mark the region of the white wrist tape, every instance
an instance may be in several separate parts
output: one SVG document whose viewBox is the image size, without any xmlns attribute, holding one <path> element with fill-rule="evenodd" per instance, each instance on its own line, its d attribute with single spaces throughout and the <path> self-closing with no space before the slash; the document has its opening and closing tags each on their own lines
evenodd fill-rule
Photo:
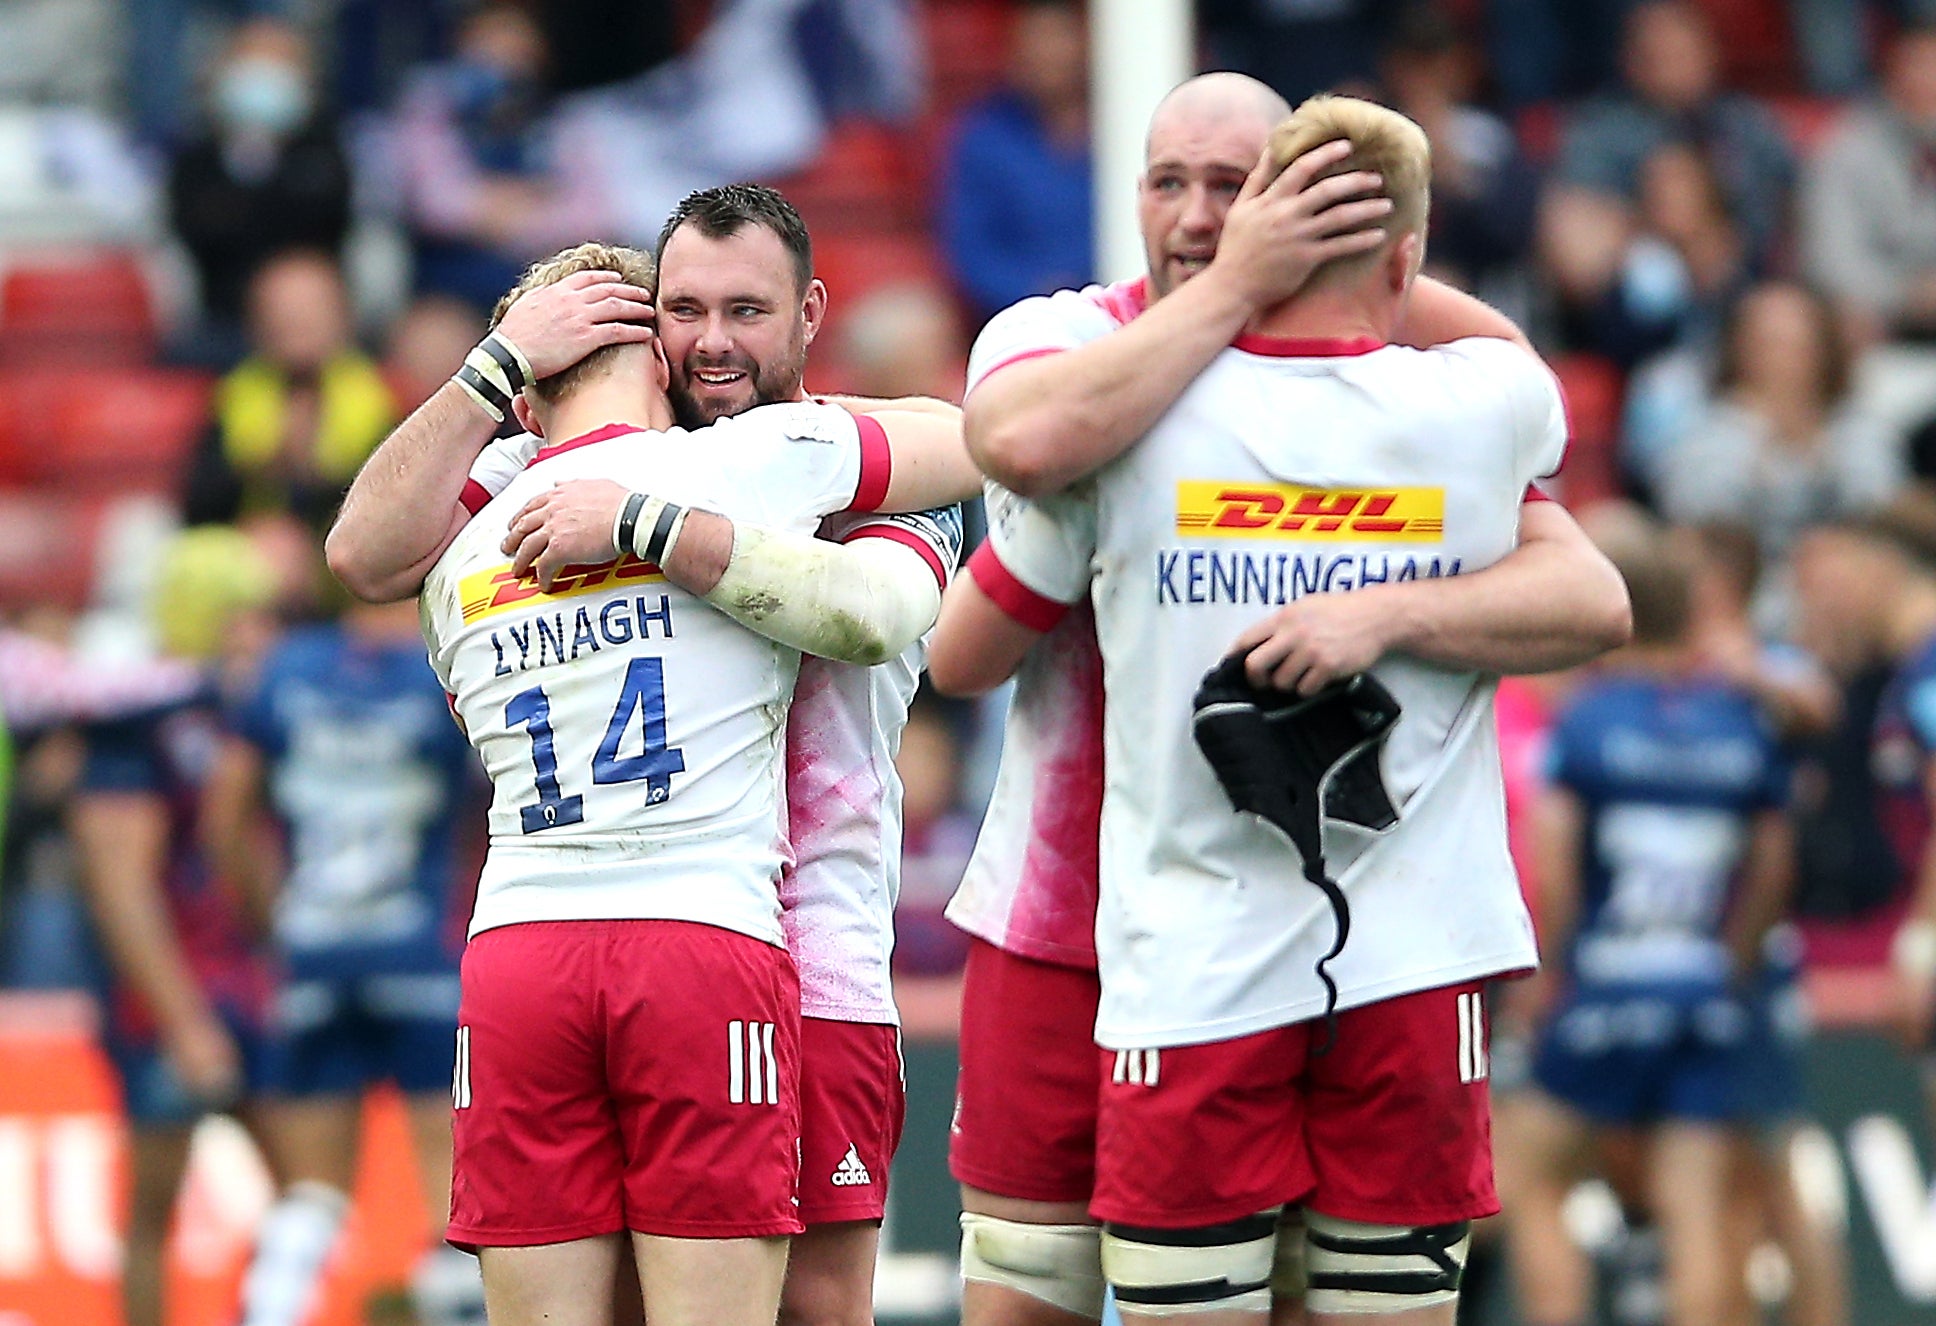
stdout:
<svg viewBox="0 0 1936 1326">
<path fill-rule="evenodd" d="M 533 380 L 529 363 L 515 344 L 498 332 L 493 331 L 471 350 L 453 379 L 494 419 L 501 422 L 510 410 L 513 397 Z"/>
<path fill-rule="evenodd" d="M 894 657 L 933 626 L 940 606 L 940 586 L 925 562 L 898 543 L 869 536 L 842 545 L 810 537 L 741 525 L 735 529 L 733 551 L 724 574 L 705 600 L 764 637 L 808 653 L 839 661 L 873 665 Z"/>
<path fill-rule="evenodd" d="M 1918 980 L 1928 980 L 1936 976 L 1936 921 L 1918 918 L 1904 921 L 1893 939 L 1891 954 L 1893 966 L 1903 976 Z"/>
<path fill-rule="evenodd" d="M 642 493 L 632 492 L 621 507 L 614 525 L 614 544 L 621 553 L 630 552 L 644 561 L 663 567 L 676 545 L 687 518 L 687 508 Z"/>
</svg>

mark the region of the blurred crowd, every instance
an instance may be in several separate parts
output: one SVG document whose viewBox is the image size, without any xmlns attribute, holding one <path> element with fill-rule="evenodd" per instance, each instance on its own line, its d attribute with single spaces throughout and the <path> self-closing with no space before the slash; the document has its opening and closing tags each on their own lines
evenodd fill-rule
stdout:
<svg viewBox="0 0 1936 1326">
<path fill-rule="evenodd" d="M 322 685 L 301 660 L 324 634 L 408 652 L 409 625 L 357 617 L 322 569 L 318 542 L 351 475 L 392 426 L 447 378 L 482 332 L 484 313 L 529 261 L 591 236 L 647 246 L 687 190 L 746 177 L 777 183 L 807 215 L 833 306 L 809 381 L 853 394 L 957 396 L 973 329 L 1015 299 L 1093 280 L 1086 15 L 1067 0 L 28 0 L 0 8 L 0 385 L 16 418 L 0 422 L 0 701 L 13 744 L 0 907 L 0 988 L 98 987 L 137 942 L 105 916 L 123 843 L 88 818 L 104 797 L 150 796 L 171 819 L 150 868 L 245 873 L 255 843 L 274 862 L 298 861 L 305 815 L 349 815 L 358 788 L 312 782 L 330 762 L 284 730 L 306 711 L 268 688 Z M 1418 120 L 1435 146 L 1429 271 L 1487 297 L 1529 328 L 1566 387 L 1575 440 L 1555 493 L 1617 541 L 1642 528 L 1697 567 L 1685 647 L 1764 707 L 1796 769 L 1788 803 L 1803 961 L 1816 968 L 1880 968 L 1922 870 L 1920 783 L 1875 735 L 1936 636 L 1936 1 L 1882 0 L 1199 0 L 1202 67 L 1242 69 L 1296 100 L 1324 88 L 1378 97 Z M 998 717 L 923 700 L 903 742 L 908 847 L 899 961 L 911 975 L 951 974 L 965 951 L 939 911 L 961 874 L 992 768 Z M 475 773 L 426 801 L 458 827 L 438 861 L 442 933 L 461 933 L 465 879 L 481 850 Z M 165 1052 L 218 1099 L 241 1079 L 214 1006 L 185 1013 Z M 1510 751 L 1531 780 L 1576 677 L 1514 688 Z M 224 821 L 198 802 L 234 743 L 253 752 L 256 787 Z M 243 946 L 301 949 L 301 924 L 269 905 L 233 918 Z M 146 765 L 125 756 L 130 724 L 193 710 L 205 726 L 143 736 Z M 426 810 L 365 846 L 418 858 L 434 817 Z"/>
</svg>

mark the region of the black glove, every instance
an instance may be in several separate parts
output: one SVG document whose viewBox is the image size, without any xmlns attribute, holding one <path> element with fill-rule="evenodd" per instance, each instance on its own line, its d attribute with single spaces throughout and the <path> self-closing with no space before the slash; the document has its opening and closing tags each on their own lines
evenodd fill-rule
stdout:
<svg viewBox="0 0 1936 1326">
<path fill-rule="evenodd" d="M 1391 827 L 1399 818 L 1383 783 L 1378 761 L 1382 745 L 1402 711 L 1386 687 L 1366 673 L 1330 684 L 1311 697 L 1252 685 L 1244 671 L 1242 655 L 1231 655 L 1207 672 L 1195 697 L 1193 725 L 1197 742 L 1237 811 L 1254 813 L 1282 831 L 1300 853 L 1306 878 L 1325 892 L 1336 918 L 1337 933 L 1332 947 L 1316 966 L 1327 993 L 1327 1037 L 1319 1053 L 1331 1046 L 1337 989 L 1326 968 L 1344 947 L 1350 928 L 1349 903 L 1325 869 L 1320 825 L 1325 817 L 1377 831 Z"/>
</svg>

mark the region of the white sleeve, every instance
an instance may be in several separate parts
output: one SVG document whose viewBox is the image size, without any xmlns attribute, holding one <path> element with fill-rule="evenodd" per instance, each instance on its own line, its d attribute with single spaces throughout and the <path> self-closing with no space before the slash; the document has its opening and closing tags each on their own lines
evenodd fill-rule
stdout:
<svg viewBox="0 0 1936 1326">
<path fill-rule="evenodd" d="M 951 506 L 919 512 L 890 514 L 843 514 L 830 517 L 822 526 L 819 536 L 842 544 L 865 538 L 886 538 L 907 545 L 920 555 L 934 573 L 941 588 L 945 589 L 958 567 L 964 538 L 961 507 Z"/>
<path fill-rule="evenodd" d="M 731 435 L 716 440 L 728 488 L 719 495 L 725 515 L 754 523 L 794 529 L 805 518 L 809 530 L 821 518 L 841 511 L 874 511 L 885 497 L 891 474 L 891 455 L 885 430 L 877 421 L 836 406 L 810 402 L 793 402 L 757 408 L 710 425 L 712 430 L 727 429 Z M 711 447 L 703 429 L 694 438 Z"/>
<path fill-rule="evenodd" d="M 1564 457 L 1568 434 L 1564 403 L 1557 380 L 1542 360 L 1511 341 L 1492 337 L 1470 337 L 1443 347 L 1446 353 L 1465 359 L 1484 380 L 1495 385 L 1505 394 L 1514 437 L 1514 482 L 1521 485 L 1556 473 Z"/>
<path fill-rule="evenodd" d="M 1002 569 L 1032 595 L 1063 605 L 1076 603 L 1088 593 L 1096 541 L 1096 511 L 1092 486 L 1086 484 L 1048 498 L 1026 499 L 990 482 L 984 485 L 989 524 L 988 547 Z"/>
<path fill-rule="evenodd" d="M 468 512 L 473 515 L 505 489 L 532 461 L 544 441 L 528 432 L 506 439 L 495 439 L 486 446 L 473 463 L 461 499 Z"/>
<path fill-rule="evenodd" d="M 997 370 L 1018 362 L 1071 349 L 1101 338 L 1122 324 L 1088 294 L 1064 290 L 1053 295 L 1027 298 L 999 313 L 986 324 L 974 342 L 969 361 L 966 392 L 971 394 L 980 383 Z"/>
</svg>

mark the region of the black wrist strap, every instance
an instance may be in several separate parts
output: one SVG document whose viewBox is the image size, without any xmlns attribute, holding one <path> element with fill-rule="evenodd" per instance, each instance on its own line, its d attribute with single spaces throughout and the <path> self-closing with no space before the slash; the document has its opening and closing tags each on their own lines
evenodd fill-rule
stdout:
<svg viewBox="0 0 1936 1326">
<path fill-rule="evenodd" d="M 667 501 L 662 507 L 641 555 L 646 562 L 661 565 L 668 548 L 668 544 L 683 508 Z"/>
<path fill-rule="evenodd" d="M 620 554 L 636 553 L 634 540 L 637 522 L 647 499 L 645 493 L 633 492 L 628 495 L 615 530 L 615 541 Z"/>
</svg>

